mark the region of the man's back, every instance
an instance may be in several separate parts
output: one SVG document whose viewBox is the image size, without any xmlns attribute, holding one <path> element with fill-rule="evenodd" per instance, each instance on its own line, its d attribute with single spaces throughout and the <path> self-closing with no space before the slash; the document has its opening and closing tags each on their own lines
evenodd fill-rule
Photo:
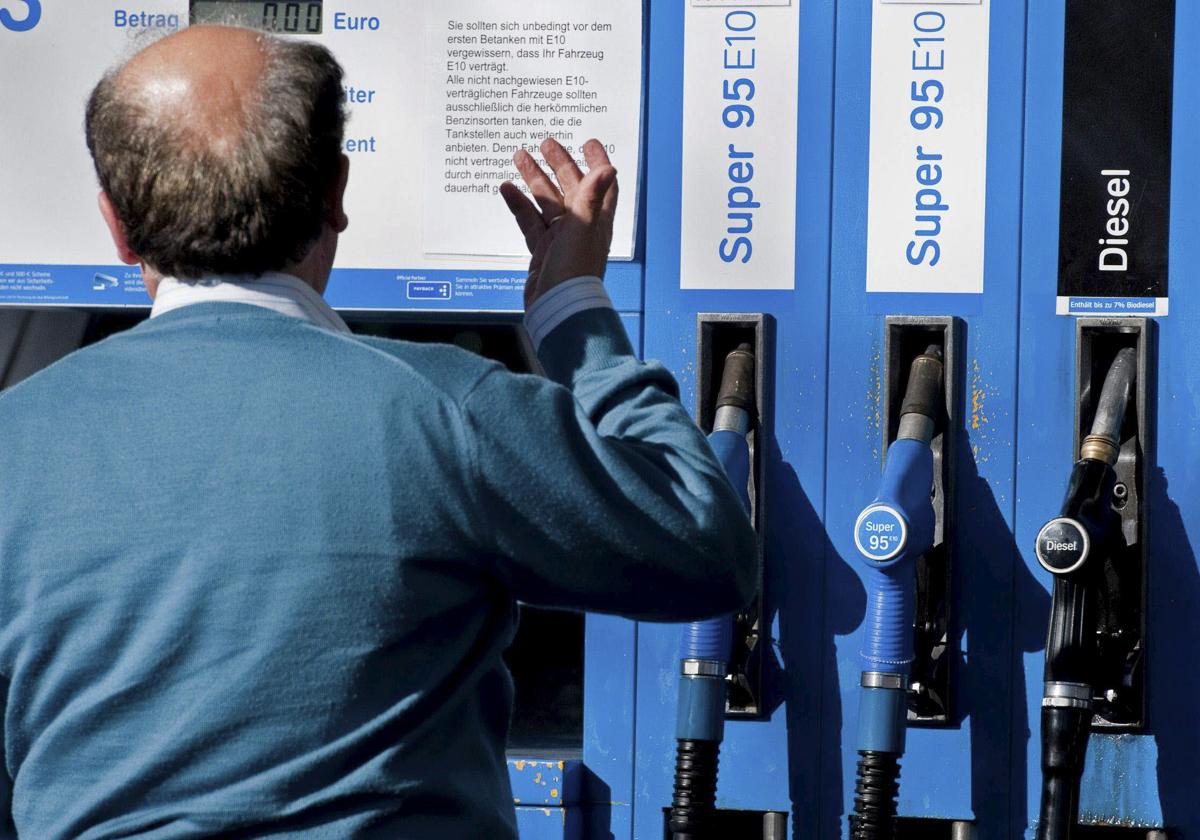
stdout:
<svg viewBox="0 0 1200 840">
<path fill-rule="evenodd" d="M 678 402 L 664 390 L 661 371 L 621 354 L 563 362 L 559 375 L 574 383 L 583 405 L 545 379 L 514 377 L 456 348 L 353 339 L 269 311 L 236 304 L 200 304 L 177 310 L 76 354 L 0 397 L 0 487 L 0 671 L 7 691 L 4 754 L 15 785 L 15 825 L 32 837 L 337 836 L 502 838 L 514 834 L 503 751 L 513 692 L 500 655 L 513 636 L 514 598 L 675 619 L 737 603 L 740 592 L 714 592 L 707 577 L 749 583 L 744 561 L 718 572 L 718 564 L 747 556 L 744 526 L 729 529 L 728 543 L 705 550 L 686 528 L 674 535 L 671 520 L 689 510 L 726 510 L 736 503 L 711 463 L 695 458 Z M 552 349 L 623 340 L 612 312 L 579 315 L 547 343 Z M 645 457 L 618 441 L 627 428 L 646 439 Z M 652 591 L 662 579 L 679 584 L 672 593 Z M 593 419 L 612 444 L 588 430 Z"/>
<path fill-rule="evenodd" d="M 405 836 L 426 836 L 414 814 L 437 815 L 438 837 L 457 821 L 463 836 L 503 837 L 511 831 L 502 748 L 512 690 L 499 658 L 513 631 L 512 601 L 467 539 L 477 529 L 456 404 L 463 395 L 440 387 L 451 380 L 470 386 L 489 365 L 451 347 L 395 345 L 404 358 L 261 309 L 193 306 L 83 351 L 0 398 L 0 423 L 6 430 L 0 474 L 6 497 L 0 517 L 1 670 L 8 679 L 6 756 L 17 783 L 17 823 L 33 837 L 111 836 L 159 828 L 152 835 L 263 833 L 262 822 L 311 837 L 315 814 L 329 836 L 351 836 L 356 828 L 383 829 L 389 813 L 406 812 Z"/>
</svg>

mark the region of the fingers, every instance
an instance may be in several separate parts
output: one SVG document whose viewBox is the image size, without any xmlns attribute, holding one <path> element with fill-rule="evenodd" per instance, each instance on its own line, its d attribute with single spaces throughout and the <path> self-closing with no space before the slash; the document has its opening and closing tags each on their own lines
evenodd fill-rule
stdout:
<svg viewBox="0 0 1200 840">
<path fill-rule="evenodd" d="M 564 203 L 563 194 L 527 151 L 521 149 L 514 156 L 514 162 L 523 179 L 529 188 L 541 210 L 543 221 L 548 224 L 564 212 Z"/>
<path fill-rule="evenodd" d="M 590 217 L 594 218 L 602 212 L 604 200 L 611 187 L 616 183 L 616 170 L 610 166 L 603 166 L 591 170 L 580 186 L 580 196 L 589 213 Z"/>
<path fill-rule="evenodd" d="M 558 181 L 557 186 L 526 150 L 518 150 L 513 161 L 540 209 L 540 227 L 532 224 L 531 212 L 536 212 L 527 198 L 513 184 L 502 188 L 505 199 L 522 229 L 531 248 L 537 237 L 556 219 L 563 215 L 568 204 L 592 218 L 604 214 L 610 221 L 615 213 L 618 195 L 615 170 L 603 145 L 595 139 L 587 140 L 582 149 L 589 173 L 585 176 L 567 150 L 554 138 L 546 138 L 539 148 Z"/>
<path fill-rule="evenodd" d="M 525 239 L 526 244 L 532 254 L 547 226 L 538 210 L 516 185 L 511 182 L 504 182 L 500 188 L 500 192 L 517 223 Z"/>
<path fill-rule="evenodd" d="M 593 138 L 587 141 L 583 147 L 584 159 L 590 171 L 591 170 L 601 166 L 610 166 L 611 162 L 603 145 L 597 140 Z"/>
<path fill-rule="evenodd" d="M 594 211 L 606 217 L 610 223 L 615 215 L 619 190 L 613 167 L 604 145 L 594 138 L 587 141 L 582 148 L 586 164 L 591 172 L 611 170 L 611 178 L 606 174 L 597 188 L 597 192 L 588 197 Z"/>
<path fill-rule="evenodd" d="M 618 202 L 619 188 L 619 184 L 615 176 L 615 169 L 614 171 L 614 177 L 604 196 L 601 208 L 602 216 L 606 218 L 609 224 L 612 224 L 615 215 Z"/>
<path fill-rule="evenodd" d="M 555 138 L 545 138 L 540 147 L 543 156 L 554 172 L 563 193 L 568 193 L 574 189 L 584 177 L 574 160 L 561 144 Z"/>
</svg>

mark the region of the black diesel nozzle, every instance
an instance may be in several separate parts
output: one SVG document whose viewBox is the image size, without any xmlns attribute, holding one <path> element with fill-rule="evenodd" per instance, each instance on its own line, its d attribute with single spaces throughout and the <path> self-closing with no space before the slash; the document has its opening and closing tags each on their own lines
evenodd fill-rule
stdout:
<svg viewBox="0 0 1200 840">
<path fill-rule="evenodd" d="M 1068 840 L 1078 817 L 1079 790 L 1092 717 L 1093 685 L 1096 669 L 1097 593 L 1105 557 L 1114 551 L 1122 537 L 1113 502 L 1121 432 L 1136 374 L 1136 352 L 1131 348 L 1120 349 L 1107 372 L 1090 431 L 1081 444 L 1079 460 L 1075 462 L 1060 515 L 1041 528 L 1035 550 L 1040 564 L 1054 575 L 1053 598 L 1047 639 L 1041 724 L 1043 782 L 1037 840 Z"/>
</svg>

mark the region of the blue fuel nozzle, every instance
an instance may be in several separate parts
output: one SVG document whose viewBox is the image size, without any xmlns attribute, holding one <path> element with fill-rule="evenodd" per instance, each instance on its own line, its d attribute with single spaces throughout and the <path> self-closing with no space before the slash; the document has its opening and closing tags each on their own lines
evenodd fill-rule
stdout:
<svg viewBox="0 0 1200 840">
<path fill-rule="evenodd" d="M 703 837 L 711 827 L 715 801 L 719 749 L 723 734 L 727 692 L 726 675 L 732 648 L 733 617 L 728 615 L 691 623 L 684 632 L 676 727 L 677 750 L 673 797 L 669 820 L 672 836 L 678 839 Z M 727 355 L 717 400 L 714 427 L 708 439 L 723 469 L 749 514 L 750 510 L 749 487 L 751 463 L 748 435 L 752 425 L 755 402 L 754 354 L 746 343 Z"/>
<path fill-rule="evenodd" d="M 915 559 L 932 547 L 936 519 L 931 498 L 934 474 L 931 444 L 941 412 L 943 366 L 941 349 L 933 345 L 912 361 L 896 439 L 887 450 L 883 476 L 876 496 L 855 519 L 854 540 L 866 569 L 867 604 L 861 660 L 863 664 L 857 742 L 859 756 L 855 808 L 850 820 L 852 840 L 881 840 L 894 837 L 900 758 L 905 748 L 908 678 L 914 654 L 912 625 L 915 601 Z"/>
<path fill-rule="evenodd" d="M 930 444 L 935 431 L 942 392 L 942 370 L 941 351 L 933 346 L 913 361 L 902 409 L 898 437 L 888 448 L 883 476 L 876 496 L 857 518 L 854 530 L 855 544 L 867 569 L 868 602 L 865 641 L 861 654 L 865 672 L 893 673 L 906 677 L 913 657 L 911 628 L 915 585 L 913 567 L 916 559 L 933 545 L 935 518 L 931 497 L 933 482 L 933 454 Z"/>
</svg>

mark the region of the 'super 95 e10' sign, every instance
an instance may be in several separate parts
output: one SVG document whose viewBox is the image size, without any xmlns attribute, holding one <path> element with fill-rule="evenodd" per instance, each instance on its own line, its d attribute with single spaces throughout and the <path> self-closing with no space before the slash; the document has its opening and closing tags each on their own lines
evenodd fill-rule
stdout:
<svg viewBox="0 0 1200 840">
<path fill-rule="evenodd" d="M 866 288 L 870 292 L 943 293 L 982 293 L 983 282 L 990 0 L 937 0 L 921 3 L 873 0 L 867 266 Z"/>
<path fill-rule="evenodd" d="M 685 39 L 680 288 L 709 289 L 793 289 L 795 269 L 796 169 L 799 3 L 785 0 L 731 3 L 720 0 L 691 0 L 685 11 Z"/>
</svg>

